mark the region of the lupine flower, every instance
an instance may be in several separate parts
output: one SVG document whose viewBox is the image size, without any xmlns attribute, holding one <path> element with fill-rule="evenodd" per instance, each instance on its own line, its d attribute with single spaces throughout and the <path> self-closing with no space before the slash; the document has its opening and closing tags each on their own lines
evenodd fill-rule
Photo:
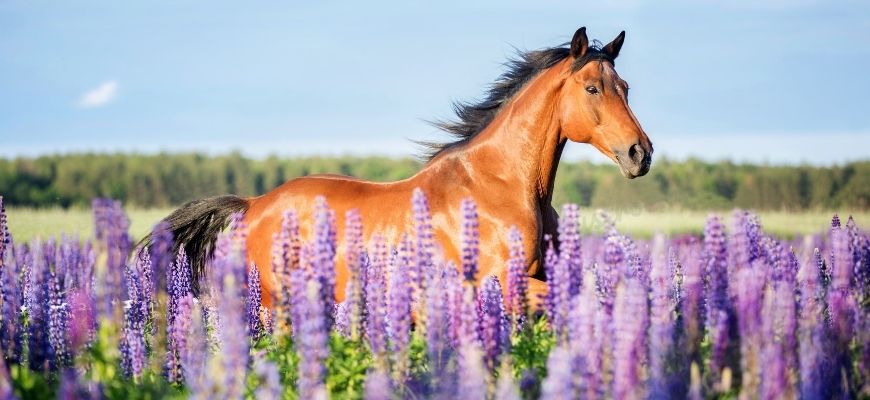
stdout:
<svg viewBox="0 0 870 400">
<path fill-rule="evenodd" d="M 613 364 L 614 362 L 613 396 L 620 399 L 633 398 L 641 398 L 639 367 L 644 357 L 644 344 L 645 333 L 648 325 L 647 291 L 637 279 L 627 279 L 617 287 L 616 301 L 614 311 Z"/>
<path fill-rule="evenodd" d="M 469 282 L 476 282 L 477 268 L 479 253 L 479 229 L 476 203 L 470 197 L 462 200 L 461 206 L 463 219 L 462 240 L 462 265 L 461 265 L 465 280 Z"/>
<path fill-rule="evenodd" d="M 741 340 L 740 344 L 741 354 L 742 385 L 741 392 L 748 396 L 753 393 L 757 393 L 760 382 L 762 365 L 759 356 L 762 349 L 762 331 L 761 323 L 762 297 L 766 281 L 765 269 L 767 264 L 763 258 L 757 258 L 751 266 L 737 271 L 735 279 L 735 288 L 737 324 Z"/>
<path fill-rule="evenodd" d="M 676 304 L 671 302 L 671 281 L 673 274 L 668 258 L 665 252 L 665 238 L 658 234 L 654 239 L 650 278 L 650 320 L 649 341 L 650 363 L 650 379 L 651 397 L 664 398 L 668 396 L 669 390 L 669 377 L 666 370 L 668 358 L 671 353 L 673 344 L 673 318 Z"/>
<path fill-rule="evenodd" d="M 209 386 L 210 382 L 206 365 L 208 353 L 208 345 L 206 340 L 199 340 L 187 340 L 184 346 L 179 346 L 179 358 L 186 387 L 190 394 L 190 398 L 197 399 L 207 399 L 212 395 L 213 389 Z M 194 338 L 204 338 L 207 334 L 201 304 L 191 302 L 190 314 L 189 337 Z"/>
<path fill-rule="evenodd" d="M 354 209 L 347 212 L 345 218 L 345 243 L 346 249 L 345 256 L 346 264 L 349 275 L 345 292 L 345 299 L 348 318 L 348 330 L 350 338 L 359 338 L 362 327 L 364 296 L 363 281 L 362 277 L 365 253 L 363 238 L 363 228 L 361 216 L 358 211 Z"/>
<path fill-rule="evenodd" d="M 569 346 L 573 359 L 572 363 L 575 375 L 579 375 L 576 381 L 576 389 L 580 397 L 595 398 L 602 396 L 601 377 L 602 353 L 599 345 L 603 340 L 597 336 L 596 325 L 597 314 L 599 310 L 599 304 L 595 288 L 595 280 L 594 273 L 587 269 L 584 273 L 584 281 L 581 293 L 573 298 L 571 312 L 569 318 Z"/>
<path fill-rule="evenodd" d="M 230 224 L 229 231 L 219 235 L 216 255 L 213 261 L 213 286 L 218 289 L 217 306 L 219 325 L 217 331 L 221 349 L 217 356 L 210 360 L 212 367 L 221 370 L 223 381 L 217 384 L 221 396 L 229 398 L 240 398 L 244 393 L 244 383 L 249 357 L 247 326 L 244 297 L 242 290 L 246 268 L 244 251 L 245 235 L 241 232 L 244 228 L 240 222 L 240 217 L 236 216 Z"/>
<path fill-rule="evenodd" d="M 501 287 L 497 277 L 491 275 L 485 278 L 478 298 L 479 318 L 479 335 L 482 341 L 486 364 L 491 371 L 497 367 L 501 354 L 509 348 L 510 344 L 509 336 L 510 330 L 505 313 Z"/>
<path fill-rule="evenodd" d="M 323 304 L 322 309 L 331 311 L 334 307 L 336 278 L 335 272 L 336 239 L 334 211 L 329 208 L 324 197 L 319 196 L 315 199 L 314 226 L 314 244 L 313 253 L 315 257 L 314 267 L 314 273 L 321 286 L 321 300 Z M 331 313 L 327 313 L 325 321 L 330 330 L 333 322 Z"/>
<path fill-rule="evenodd" d="M 714 379 L 718 379 L 721 369 L 725 367 L 725 353 L 729 340 L 728 334 L 729 330 L 729 317 L 727 256 L 726 243 L 724 228 L 717 216 L 713 215 L 707 219 L 704 232 L 704 251 L 707 280 L 707 303 L 706 316 L 712 344 L 710 366 Z"/>
<path fill-rule="evenodd" d="M 434 268 L 434 237 L 428 200 L 421 189 L 415 188 L 412 197 L 412 205 L 415 235 L 414 240 L 415 257 L 411 274 L 414 285 L 415 299 L 419 303 L 416 308 L 422 314 L 418 326 L 421 332 L 426 332 L 426 319 L 425 314 L 427 310 L 426 301 L 426 279 Z"/>
<path fill-rule="evenodd" d="M 386 300 L 385 274 L 388 255 L 386 245 L 381 235 L 377 234 L 372 239 L 374 249 L 371 261 L 365 267 L 366 310 L 365 319 L 365 334 L 372 352 L 376 357 L 381 358 L 385 356 L 387 351 L 385 314 Z"/>
<path fill-rule="evenodd" d="M 830 235 L 832 251 L 831 264 L 831 281 L 827 295 L 828 310 L 830 317 L 832 341 L 833 345 L 832 351 L 834 360 L 833 371 L 842 371 L 848 375 L 851 368 L 851 363 L 849 353 L 849 341 L 853 334 L 856 305 L 850 289 L 853 267 L 853 261 L 848 234 L 845 230 L 838 226 L 832 229 Z M 847 378 L 841 378 L 837 376 L 835 383 Z M 840 393 L 834 393 L 835 397 Z"/>
<path fill-rule="evenodd" d="M 58 389 L 58 399 L 68 400 L 70 399 L 83 400 L 92 399 L 96 400 L 102 398 L 99 388 L 92 382 L 84 381 L 74 368 L 65 368 L 60 375 L 60 383 Z M 0 390 L 0 397 L 5 399 L 10 397 L 2 396 L 2 390 Z"/>
<path fill-rule="evenodd" d="M 173 253 L 174 243 L 174 238 L 172 233 L 170 224 L 166 221 L 161 221 L 152 228 L 151 241 L 146 252 L 150 258 L 153 281 L 152 286 L 155 292 L 167 287 L 167 278 L 169 278 L 169 270 L 175 256 Z"/>
<path fill-rule="evenodd" d="M 261 319 L 261 289 L 259 272 L 257 266 L 252 263 L 248 268 L 247 283 L 247 291 L 245 311 L 246 313 L 247 329 L 248 335 L 251 339 L 256 340 L 260 338 L 264 331 L 263 325 Z"/>
<path fill-rule="evenodd" d="M 446 266 L 440 265 L 436 266 L 427 279 L 426 298 L 425 303 L 426 307 L 425 318 L 426 329 L 425 334 L 429 359 L 433 374 L 443 378 L 446 371 L 446 367 L 451 357 L 449 339 L 448 298 L 448 292 L 446 270 L 456 269 L 455 265 L 451 263 Z M 444 390 L 439 384 L 444 383 L 443 379 L 435 386 L 435 391 Z"/>
<path fill-rule="evenodd" d="M 412 291 L 410 272 L 412 257 L 410 239 L 405 235 L 400 244 L 396 268 L 392 273 L 390 279 L 388 308 L 387 313 L 389 322 L 387 326 L 391 352 L 393 356 L 393 362 L 398 382 L 405 375 L 408 366 L 407 353 L 410 340 L 411 318 L 411 289 Z"/>
<path fill-rule="evenodd" d="M 506 357 L 503 361 L 499 373 L 499 378 L 496 384 L 494 400 L 519 400 L 522 398 L 513 377 L 513 369 L 509 357 Z"/>
<path fill-rule="evenodd" d="M 795 337 L 795 312 L 794 289 L 792 283 L 787 280 L 778 280 L 771 282 L 767 289 L 762 310 L 763 332 L 764 341 L 761 356 L 762 373 L 761 386 L 761 397 L 770 399 L 777 398 L 793 398 L 797 395 L 790 381 L 791 370 L 794 366 L 795 359 L 793 352 L 796 344 Z"/>
<path fill-rule="evenodd" d="M 167 379 L 170 383 L 181 384 L 186 374 L 183 370 L 182 356 L 185 350 L 188 346 L 188 338 L 191 337 L 191 326 L 195 299 L 189 294 L 177 300 L 176 308 L 176 314 L 172 324 L 168 326 L 167 339 L 168 347 L 166 355 L 166 364 L 165 366 Z"/>
<path fill-rule="evenodd" d="M 275 305 L 276 323 L 280 331 L 289 331 L 291 322 L 291 301 L 293 297 L 291 293 L 291 269 L 300 267 L 301 241 L 299 237 L 299 225 L 295 211 L 289 210 L 283 212 L 281 228 L 273 237 L 272 252 L 272 270 L 275 281 L 276 293 L 273 294 L 278 298 L 273 299 Z"/>
<path fill-rule="evenodd" d="M 261 400 L 277 400 L 282 399 L 283 391 L 280 379 L 279 371 L 276 365 L 272 362 L 266 360 L 259 356 L 253 368 L 255 374 L 259 377 L 260 385 L 254 392 L 254 398 Z"/>
<path fill-rule="evenodd" d="M 170 264 L 168 271 L 167 284 L 168 303 L 167 304 L 167 317 L 168 319 L 167 326 L 171 326 L 177 313 L 177 304 L 180 299 L 192 293 L 192 276 L 191 269 L 184 247 L 180 247 L 174 262 Z"/>
<path fill-rule="evenodd" d="M 382 368 L 375 368 L 367 373 L 364 385 L 365 399 L 368 400 L 388 400 L 392 398 L 392 391 L 390 378 L 387 372 Z"/>
<path fill-rule="evenodd" d="M 683 328 L 686 336 L 687 354 L 691 360 L 698 361 L 701 337 L 704 331 L 705 321 L 703 307 L 704 292 L 703 273 L 703 264 L 696 245 L 694 243 L 682 248 L 681 257 L 683 269 L 681 312 Z"/>
<path fill-rule="evenodd" d="M 122 368 L 126 376 L 137 381 L 141 376 L 146 365 L 146 347 L 144 334 L 145 318 L 144 308 L 141 291 L 141 277 L 133 264 L 128 264 L 125 272 L 127 283 L 128 300 L 124 303 L 124 324 L 123 335 L 120 347 L 122 357 L 121 362 Z"/>
<path fill-rule="evenodd" d="M 473 342 L 464 342 L 461 346 L 458 352 L 458 367 L 457 390 L 454 398 L 472 400 L 483 399 L 487 398 L 487 379 L 488 373 L 487 369 L 484 365 L 484 352 Z"/>
<path fill-rule="evenodd" d="M 305 399 L 326 398 L 326 389 L 324 383 L 326 372 L 324 362 L 328 353 L 328 343 L 326 322 L 321 300 L 319 282 L 309 280 L 302 293 L 303 297 L 297 300 L 300 308 L 301 319 L 298 328 L 298 350 L 300 358 L 298 378 L 297 382 L 299 398 Z"/>
<path fill-rule="evenodd" d="M 60 282 L 60 277 L 51 272 L 50 280 L 49 307 L 49 340 L 54 358 L 56 368 L 68 365 L 72 360 L 67 335 L 67 330 L 70 318 L 70 307 L 62 290 L 62 282 Z"/>
<path fill-rule="evenodd" d="M 557 400 L 578 398 L 574 389 L 572 371 L 572 364 L 573 360 L 569 349 L 562 347 L 555 347 L 550 351 L 547 362 L 547 376 L 542 383 L 541 392 L 541 400 Z"/>
<path fill-rule="evenodd" d="M 506 302 L 509 312 L 513 317 L 514 321 L 518 324 L 522 323 L 528 312 L 528 273 L 526 267 L 526 256 L 524 251 L 522 238 L 519 231 L 516 226 L 512 226 L 509 232 L 509 242 L 508 279 L 507 297 Z"/>
<path fill-rule="evenodd" d="M 824 398 L 824 387 L 822 379 L 823 375 L 824 339 L 823 311 L 824 307 L 819 281 L 821 272 L 819 266 L 822 260 L 819 249 L 815 248 L 812 255 L 806 258 L 797 277 L 800 290 L 800 319 L 798 323 L 798 328 L 800 363 L 800 396 L 807 399 Z"/>
<path fill-rule="evenodd" d="M 8 369 L 7 369 L 5 357 L 0 354 L 0 398 L 13 400 L 17 398 L 14 395 L 10 377 Z M 0 201 L 2 201 L 2 197 L 0 197 Z"/>
<path fill-rule="evenodd" d="M 580 287 L 583 278 L 582 269 L 582 257 L 580 244 L 579 207 L 575 204 L 565 204 L 562 209 L 562 214 L 558 225 L 559 241 L 559 251 L 560 257 L 566 265 L 569 280 L 567 286 L 568 288 L 569 298 L 574 296 L 580 292 Z"/>
</svg>

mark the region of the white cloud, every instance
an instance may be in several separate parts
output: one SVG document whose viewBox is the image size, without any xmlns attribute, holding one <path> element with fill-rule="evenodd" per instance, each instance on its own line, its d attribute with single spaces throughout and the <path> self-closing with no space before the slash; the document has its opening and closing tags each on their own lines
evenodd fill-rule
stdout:
<svg viewBox="0 0 870 400">
<path fill-rule="evenodd" d="M 105 81 L 97 87 L 84 93 L 80 98 L 78 102 L 79 107 L 86 108 L 94 108 L 103 106 L 111 102 L 115 99 L 119 85 L 117 81 L 113 80 Z"/>
</svg>

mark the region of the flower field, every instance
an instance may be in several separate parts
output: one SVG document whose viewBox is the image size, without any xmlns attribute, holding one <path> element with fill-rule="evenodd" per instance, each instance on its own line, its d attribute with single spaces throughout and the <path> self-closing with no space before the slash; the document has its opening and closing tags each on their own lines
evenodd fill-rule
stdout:
<svg viewBox="0 0 870 400">
<path fill-rule="evenodd" d="M 766 234 L 757 216 L 743 210 L 708 218 L 703 234 L 635 240 L 621 233 L 609 215 L 599 214 L 604 234 L 581 235 L 579 208 L 569 204 L 562 207 L 558 237 L 543 255 L 549 290 L 540 311 L 530 303 L 523 239 L 515 228 L 505 237 L 510 258 L 504 283 L 492 275 L 477 281 L 477 214 L 473 199 L 463 201 L 462 265 L 442 261 L 433 233 L 426 195 L 417 190 L 413 199 L 414 226 L 399 243 L 387 243 L 377 234 L 367 244 L 363 239 L 364 221 L 352 211 L 346 216 L 345 237 L 336 238 L 335 216 L 326 199 L 318 198 L 314 221 L 299 221 L 292 209 L 285 212 L 281 232 L 274 239 L 271 269 L 281 292 L 264 308 L 259 271 L 246 265 L 245 229 L 238 214 L 219 238 L 205 275 L 191 269 L 185 252 L 173 253 L 173 238 L 166 225 L 158 224 L 147 247 L 137 247 L 129 233 L 129 221 L 120 203 L 106 199 L 92 200 L 94 238 L 65 237 L 17 243 L 0 206 L 0 398 L 95 398 L 418 399 L 723 398 L 870 398 L 870 237 L 851 219 L 832 218 L 829 231 L 788 240 Z M 345 301 L 335 304 L 335 265 L 339 241 L 350 273 Z M 299 226 L 313 225 L 314 241 L 301 240 Z"/>
</svg>

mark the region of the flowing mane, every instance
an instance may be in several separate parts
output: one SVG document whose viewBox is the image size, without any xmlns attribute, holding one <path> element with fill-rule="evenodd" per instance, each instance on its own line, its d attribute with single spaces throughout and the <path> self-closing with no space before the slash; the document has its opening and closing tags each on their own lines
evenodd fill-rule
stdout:
<svg viewBox="0 0 870 400">
<path fill-rule="evenodd" d="M 510 59 L 505 63 L 507 70 L 488 87 L 483 100 L 476 102 L 453 102 L 453 108 L 457 119 L 454 121 L 436 120 L 429 123 L 456 139 L 450 142 L 439 142 L 417 141 L 424 149 L 423 159 L 428 162 L 447 150 L 461 146 L 471 140 L 487 126 L 499 112 L 502 107 L 536 75 L 570 56 L 570 50 L 567 44 L 561 46 L 517 53 L 517 58 Z M 614 63 L 614 59 L 602 52 L 600 43 L 595 42 L 584 56 L 576 59 L 572 67 L 575 72 L 592 60 L 603 60 Z"/>
</svg>

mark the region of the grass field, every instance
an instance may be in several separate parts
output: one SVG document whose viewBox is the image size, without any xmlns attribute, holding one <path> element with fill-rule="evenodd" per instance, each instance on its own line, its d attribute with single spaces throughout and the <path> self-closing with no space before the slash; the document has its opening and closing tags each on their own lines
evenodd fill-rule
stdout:
<svg viewBox="0 0 870 400">
<path fill-rule="evenodd" d="M 32 238 L 58 236 L 64 233 L 86 238 L 91 237 L 93 233 L 92 215 L 90 209 L 55 209 L 9 208 L 8 213 L 10 230 L 17 241 L 28 241 Z M 717 213 L 728 220 L 731 211 L 656 211 L 629 210 L 625 211 L 609 211 L 616 221 L 620 230 L 633 236 L 646 239 L 658 231 L 670 235 L 685 233 L 700 233 L 707 217 L 712 213 Z M 829 224 L 831 217 L 836 211 L 787 212 L 783 211 L 759 212 L 765 231 L 787 239 L 799 235 L 823 232 Z M 171 209 L 127 209 L 131 222 L 131 233 L 136 241 L 142 237 L 153 225 L 172 211 Z M 595 210 L 584 208 L 581 212 L 581 226 L 585 233 L 601 233 L 602 229 Z M 854 216 L 859 226 L 866 229 L 870 223 L 870 212 L 866 211 L 857 212 L 839 211 L 840 216 L 844 219 L 850 215 Z"/>
</svg>

